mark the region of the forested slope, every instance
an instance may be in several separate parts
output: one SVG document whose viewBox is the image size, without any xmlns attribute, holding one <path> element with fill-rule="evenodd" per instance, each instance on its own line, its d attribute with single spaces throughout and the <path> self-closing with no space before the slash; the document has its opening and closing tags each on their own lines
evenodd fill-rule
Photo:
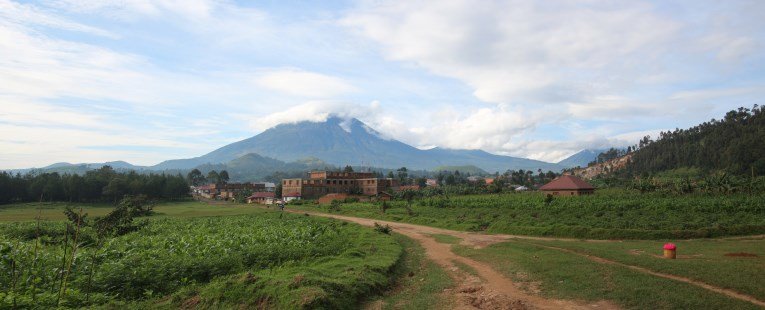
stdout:
<svg viewBox="0 0 765 310">
<path fill-rule="evenodd" d="M 752 109 L 742 108 L 728 112 L 722 120 L 713 119 L 709 121 L 688 129 L 677 129 L 671 132 L 662 132 L 656 141 L 652 141 L 649 137 L 644 137 L 638 146 L 638 151 L 632 153 L 632 163 L 627 166 L 626 171 L 633 175 L 645 174 L 686 167 L 694 167 L 709 171 L 720 170 L 741 175 L 753 173 L 760 175 L 765 174 L 765 114 L 762 107 L 755 105 Z"/>
</svg>

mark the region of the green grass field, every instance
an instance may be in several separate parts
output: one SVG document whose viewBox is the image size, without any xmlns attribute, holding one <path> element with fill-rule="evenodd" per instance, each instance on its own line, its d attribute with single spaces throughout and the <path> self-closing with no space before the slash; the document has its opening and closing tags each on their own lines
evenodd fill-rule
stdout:
<svg viewBox="0 0 765 310">
<path fill-rule="evenodd" d="M 765 194 L 750 196 L 746 194 L 717 195 L 701 194 L 677 195 L 657 193 L 640 194 L 637 190 L 606 189 L 597 191 L 594 195 L 574 197 L 557 197 L 547 204 L 544 194 L 534 192 L 423 198 L 412 202 L 412 214 L 405 207 L 406 201 L 388 202 L 390 208 L 383 214 L 379 204 L 369 203 L 344 203 L 334 213 L 369 218 L 425 225 L 455 230 L 526 235 L 598 239 L 681 239 L 758 234 L 765 233 Z M 299 205 L 292 208 L 330 212 L 328 205 Z"/>
<path fill-rule="evenodd" d="M 99 204 L 53 202 L 55 203 L 26 203 L 20 204 L 0 205 L 0 222 L 34 221 L 38 215 L 38 211 L 43 220 L 57 221 L 67 219 L 63 212 L 64 208 L 68 206 L 77 210 L 82 207 L 84 213 L 88 213 L 92 217 L 105 215 L 113 209 L 113 205 L 109 204 Z M 182 202 L 167 202 L 158 204 L 154 209 L 156 215 L 153 217 L 174 217 L 179 218 L 213 216 L 220 216 L 254 214 L 260 212 L 261 209 L 252 205 L 240 204 L 226 204 L 212 205 L 204 202 L 194 201 L 184 201 Z"/>
<path fill-rule="evenodd" d="M 460 255 L 486 262 L 505 275 L 532 291 L 538 291 L 544 296 L 558 298 L 593 301 L 608 300 L 628 309 L 760 309 L 753 304 L 724 296 L 692 285 L 637 272 L 624 267 L 599 263 L 586 258 L 524 242 L 504 242 L 481 249 L 474 249 L 457 245 L 453 246 L 454 251 Z M 711 263 L 707 266 L 692 265 L 693 270 L 712 274 L 719 272 L 722 264 Z M 730 276 L 746 276 L 750 271 L 741 269 Z M 687 262 L 680 259 L 665 263 L 679 265 Z M 592 247 L 607 246 L 603 243 L 593 243 Z M 764 278 L 756 269 L 754 277 Z M 583 242 L 568 242 L 570 247 Z"/>
<path fill-rule="evenodd" d="M 731 240 L 727 239 L 689 240 L 673 242 L 678 246 L 678 260 L 661 259 L 663 242 L 655 241 L 592 242 L 550 241 L 521 241 L 573 250 L 583 253 L 590 254 L 626 264 L 643 267 L 659 272 L 682 276 L 714 285 L 720 287 L 730 289 L 753 296 L 761 300 L 765 299 L 765 239 L 760 237 L 755 239 Z"/>
</svg>

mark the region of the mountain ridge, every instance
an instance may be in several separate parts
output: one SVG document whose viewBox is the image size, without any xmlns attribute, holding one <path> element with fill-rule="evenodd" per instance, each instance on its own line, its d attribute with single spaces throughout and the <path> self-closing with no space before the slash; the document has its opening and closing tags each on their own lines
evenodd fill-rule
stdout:
<svg viewBox="0 0 765 310">
<path fill-rule="evenodd" d="M 224 146 L 198 157 L 165 161 L 149 168 L 154 170 L 177 169 L 189 169 L 202 164 L 215 164 L 228 162 L 249 153 L 253 153 L 287 162 L 299 160 L 308 157 L 314 157 L 338 166 L 363 164 L 361 165 L 383 168 L 391 168 L 406 167 L 412 169 L 430 170 L 439 166 L 474 165 L 489 172 L 524 169 L 529 170 L 541 169 L 558 171 L 564 168 L 558 164 L 523 158 L 491 154 L 482 150 L 468 150 L 437 148 L 422 150 L 394 139 L 383 138 L 377 131 L 355 118 L 347 119 L 336 117 L 329 117 L 325 122 L 314 122 L 306 121 L 277 125 L 255 136 Z"/>
</svg>

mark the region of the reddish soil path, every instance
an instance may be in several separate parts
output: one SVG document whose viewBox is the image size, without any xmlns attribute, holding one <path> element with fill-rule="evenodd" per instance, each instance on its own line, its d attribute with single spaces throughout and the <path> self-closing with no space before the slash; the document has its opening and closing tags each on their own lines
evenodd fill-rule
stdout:
<svg viewBox="0 0 765 310">
<path fill-rule="evenodd" d="M 458 285 L 457 294 L 459 303 L 458 308 L 505 309 L 613 309 L 618 307 L 606 301 L 588 304 L 583 302 L 549 299 L 528 293 L 515 283 L 485 264 L 453 253 L 450 245 L 436 242 L 430 235 L 437 234 L 454 236 L 463 239 L 460 244 L 479 248 L 503 241 L 544 240 L 562 240 L 598 242 L 609 242 L 602 240 L 589 240 L 523 236 L 498 234 L 494 235 L 456 231 L 419 225 L 353 217 L 332 214 L 287 210 L 294 213 L 307 213 L 312 215 L 333 218 L 356 223 L 366 226 L 372 226 L 376 223 L 390 226 L 396 231 L 418 241 L 424 248 L 429 258 L 447 270 Z M 642 273 L 690 284 L 733 298 L 749 302 L 765 308 L 765 302 L 751 296 L 685 277 L 657 272 L 646 268 L 622 263 L 568 249 L 529 242 L 525 242 L 538 246 L 581 256 L 599 263 L 617 265 Z M 459 271 L 454 264 L 456 260 L 477 270 L 480 279 Z"/>
<path fill-rule="evenodd" d="M 487 235 L 454 231 L 418 225 L 382 221 L 329 214 L 287 210 L 294 213 L 307 213 L 312 215 L 333 218 L 356 223 L 366 226 L 372 226 L 376 223 L 391 226 L 395 231 L 415 240 L 424 248 L 428 258 L 445 269 L 457 284 L 456 289 L 444 291 L 444 295 L 456 296 L 456 309 L 617 309 L 618 307 L 606 301 L 591 303 L 578 301 L 551 299 L 545 298 L 532 294 L 521 288 L 520 284 L 514 282 L 484 263 L 454 254 L 451 250 L 451 245 L 437 242 L 431 235 L 436 234 L 449 235 L 463 239 L 461 244 L 476 247 L 484 247 L 491 244 L 508 240 L 507 236 Z M 478 278 L 458 269 L 454 262 L 459 262 L 471 267 L 478 273 Z"/>
</svg>

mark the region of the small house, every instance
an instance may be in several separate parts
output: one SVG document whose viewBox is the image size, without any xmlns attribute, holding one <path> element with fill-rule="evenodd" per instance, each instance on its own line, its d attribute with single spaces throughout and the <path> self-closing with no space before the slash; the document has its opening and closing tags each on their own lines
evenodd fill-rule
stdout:
<svg viewBox="0 0 765 310">
<path fill-rule="evenodd" d="M 300 200 L 301 198 L 301 194 L 299 193 L 293 192 L 291 193 L 284 194 L 283 193 L 282 198 L 285 203 L 288 202 L 295 200 Z"/>
<path fill-rule="evenodd" d="M 539 188 L 539 190 L 547 194 L 555 196 L 559 195 L 564 196 L 585 195 L 594 193 L 595 188 L 585 181 L 575 176 L 569 175 L 563 175 L 546 184 Z"/>
<path fill-rule="evenodd" d="M 250 195 L 252 196 L 247 197 L 247 203 L 267 204 L 273 204 L 273 200 L 275 199 L 275 194 L 272 192 L 257 192 Z"/>
</svg>

